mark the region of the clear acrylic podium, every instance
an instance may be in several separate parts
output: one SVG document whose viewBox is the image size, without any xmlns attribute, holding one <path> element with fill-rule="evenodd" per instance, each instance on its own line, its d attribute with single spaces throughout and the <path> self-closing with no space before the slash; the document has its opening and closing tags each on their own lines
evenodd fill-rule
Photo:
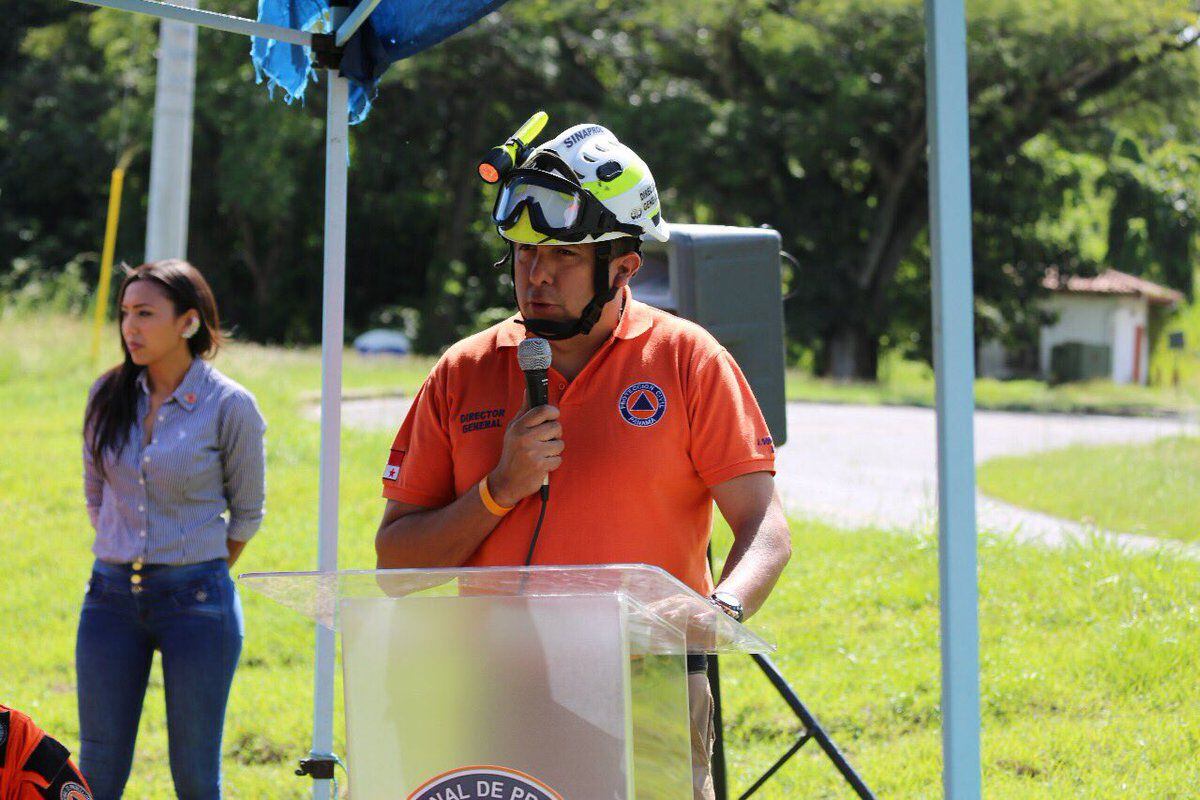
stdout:
<svg viewBox="0 0 1200 800">
<path fill-rule="evenodd" d="M 661 569 L 641 564 L 592 567 L 483 568 L 243 574 L 244 585 L 341 633 L 350 793 L 357 800 L 500 797 L 506 800 L 688 800 L 692 797 L 686 653 L 771 652 L 773 646 Z"/>
</svg>

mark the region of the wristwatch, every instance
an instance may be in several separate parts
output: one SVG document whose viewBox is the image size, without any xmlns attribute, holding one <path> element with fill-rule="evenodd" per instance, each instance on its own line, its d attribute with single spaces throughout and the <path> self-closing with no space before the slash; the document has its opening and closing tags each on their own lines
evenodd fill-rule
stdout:
<svg viewBox="0 0 1200 800">
<path fill-rule="evenodd" d="M 744 615 L 744 609 L 742 601 L 736 596 L 727 592 L 715 592 L 710 596 L 711 601 L 726 614 L 738 622 L 743 621 Z"/>
</svg>

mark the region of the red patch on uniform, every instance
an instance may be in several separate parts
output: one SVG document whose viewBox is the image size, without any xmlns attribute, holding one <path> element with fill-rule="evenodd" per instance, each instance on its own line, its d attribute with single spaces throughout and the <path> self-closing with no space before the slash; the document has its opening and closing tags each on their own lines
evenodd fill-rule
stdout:
<svg viewBox="0 0 1200 800">
<path fill-rule="evenodd" d="M 384 480 L 395 481 L 398 479 L 400 467 L 405 455 L 405 451 L 392 449 L 386 466 L 382 476 Z"/>
</svg>

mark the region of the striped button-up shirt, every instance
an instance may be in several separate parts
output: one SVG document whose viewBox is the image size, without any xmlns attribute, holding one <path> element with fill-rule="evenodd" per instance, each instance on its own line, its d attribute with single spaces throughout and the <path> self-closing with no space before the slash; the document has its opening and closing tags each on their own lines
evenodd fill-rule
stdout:
<svg viewBox="0 0 1200 800">
<path fill-rule="evenodd" d="M 265 459 L 264 437 L 265 423 L 252 394 L 201 359 L 196 357 L 183 380 L 157 412 L 150 441 L 146 444 L 145 421 L 150 409 L 150 393 L 144 369 L 138 379 L 137 413 L 127 443 L 116 458 L 107 452 L 103 477 L 92 460 L 88 431 L 84 437 L 84 486 L 89 513 L 97 529 L 93 552 L 101 560 L 120 563 L 140 561 L 158 564 L 190 564 L 228 556 L 227 538 L 247 542 L 260 526 L 264 511 Z"/>
</svg>

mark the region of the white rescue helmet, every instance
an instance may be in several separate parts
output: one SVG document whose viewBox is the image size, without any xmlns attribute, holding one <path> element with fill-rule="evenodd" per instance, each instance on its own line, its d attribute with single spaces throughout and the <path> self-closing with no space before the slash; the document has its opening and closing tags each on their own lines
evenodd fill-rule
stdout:
<svg viewBox="0 0 1200 800">
<path fill-rule="evenodd" d="M 667 242 L 669 232 L 663 218 L 658 191 L 653 176 L 644 161 L 605 127 L 588 123 L 569 128 L 550 141 L 539 146 L 502 182 L 492 215 L 501 236 L 514 243 L 541 244 L 603 242 L 627 236 Z"/>
</svg>

